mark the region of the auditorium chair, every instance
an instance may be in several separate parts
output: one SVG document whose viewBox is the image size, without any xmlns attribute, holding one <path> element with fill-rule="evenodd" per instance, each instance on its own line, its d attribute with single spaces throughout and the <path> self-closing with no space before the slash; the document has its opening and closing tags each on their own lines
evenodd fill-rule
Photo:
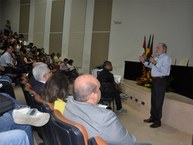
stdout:
<svg viewBox="0 0 193 145">
<path fill-rule="evenodd" d="M 49 113 L 49 114 L 53 111 L 53 107 L 50 105 L 49 105 L 42 100 L 39 95 L 37 95 L 35 91 L 32 90 L 30 86 L 25 86 L 25 90 L 24 88 L 26 100 L 30 101 L 29 102 L 29 106 L 32 108 L 36 108 L 40 111 L 42 112 Z M 53 125 L 51 121 L 49 120 L 47 124 L 43 126 L 39 127 L 33 127 L 34 130 L 38 133 L 39 137 L 43 140 L 44 144 L 49 145 L 55 145 L 56 143 L 56 141 L 53 132 L 53 127 L 52 127 Z"/>
<path fill-rule="evenodd" d="M 29 90 L 29 88 L 27 88 L 32 86 L 28 83 L 28 79 L 24 74 L 21 78 L 21 86 L 25 99 L 27 105 L 30 106 L 31 106 L 31 100 L 30 95 L 29 95 L 27 90 Z"/>
<path fill-rule="evenodd" d="M 22 88 L 25 99 L 27 105 L 33 108 L 35 104 L 34 101 L 35 97 L 34 99 L 34 95 L 37 94 L 35 92 L 31 93 L 30 94 L 29 90 L 32 90 L 31 85 L 28 83 L 22 83 Z"/>
<path fill-rule="evenodd" d="M 49 119 L 48 123 L 43 126 L 39 127 L 36 128 L 36 130 L 40 138 L 43 140 L 44 144 L 49 145 L 57 145 L 56 134 L 54 132 L 54 125 L 52 120 L 50 119 Z M 36 108 L 40 111 L 42 112 L 49 113 L 51 118 L 53 110 L 54 110 L 53 106 L 49 103 L 41 99 L 42 98 L 38 95 L 35 95 L 35 105 L 36 103 L 35 108 Z"/>
<path fill-rule="evenodd" d="M 34 127 L 40 137 L 44 142 L 44 144 L 49 145 L 107 145 L 103 140 L 103 139 L 99 137 L 95 137 L 88 139 L 88 137 L 87 133 L 85 129 L 82 125 L 75 123 L 65 118 L 58 110 L 54 110 L 54 109 L 53 105 L 48 102 L 43 100 L 40 95 L 39 95 L 34 91 L 33 91 L 31 86 L 27 81 L 29 80 L 24 80 L 23 82 L 25 95 L 28 101 L 29 99 L 29 103 L 33 108 L 37 108 L 39 111 L 48 113 L 50 114 L 50 118 L 48 122 L 48 123 L 41 127 Z"/>
<path fill-rule="evenodd" d="M 53 109 L 52 105 L 48 103 L 41 99 L 41 97 L 34 91 L 32 89 L 31 85 L 29 83 L 25 82 L 24 84 L 23 82 L 24 87 L 23 92 L 24 92 L 24 96 L 29 107 L 30 106 L 32 108 L 37 108 L 39 111 L 48 113 L 50 114 L 53 110 Z M 34 130 L 38 133 L 39 137 L 43 140 L 44 144 L 49 145 L 57 145 L 53 132 L 53 125 L 51 121 L 49 120 L 47 124 L 43 126 L 39 127 L 33 127 Z"/>
<path fill-rule="evenodd" d="M 75 123 L 65 118 L 58 110 L 54 110 L 53 105 L 43 100 L 42 100 L 40 96 L 36 94 L 35 96 L 36 106 L 35 106 L 39 111 L 48 113 L 50 114 L 50 118 L 48 123 L 46 125 L 37 128 L 37 131 L 39 135 L 42 139 L 46 145 L 108 145 L 102 140 L 103 139 L 99 137 L 88 139 L 88 137 L 87 133 L 85 129 L 82 125 Z"/>
<path fill-rule="evenodd" d="M 53 129 L 54 127 L 55 134 L 57 139 L 58 145 L 107 145 L 103 139 L 99 137 L 95 137 L 88 139 L 88 135 L 85 128 L 81 125 L 77 123 L 71 121 L 65 118 L 58 110 L 54 110 L 53 115 L 51 118 L 54 124 Z"/>
</svg>

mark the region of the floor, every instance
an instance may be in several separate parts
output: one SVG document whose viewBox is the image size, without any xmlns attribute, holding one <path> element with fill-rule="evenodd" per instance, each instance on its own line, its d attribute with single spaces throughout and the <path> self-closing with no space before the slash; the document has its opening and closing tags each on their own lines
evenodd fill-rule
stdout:
<svg viewBox="0 0 193 145">
<path fill-rule="evenodd" d="M 161 127 L 154 129 L 150 128 L 148 124 L 143 123 L 143 119 L 149 117 L 133 109 L 123 102 L 123 105 L 126 110 L 127 108 L 127 112 L 121 113 L 123 114 L 118 114 L 118 117 L 131 134 L 132 134 L 137 138 L 137 142 L 142 143 L 150 143 L 153 145 L 192 145 L 192 135 L 181 132 L 175 129 L 165 125 L 162 125 Z M 15 87 L 15 91 L 16 97 L 19 103 L 25 104 L 25 100 L 21 89 L 20 87 Z M 37 135 L 38 134 L 34 133 L 35 139 L 35 145 L 36 145 L 41 142 L 37 136 Z"/>
</svg>

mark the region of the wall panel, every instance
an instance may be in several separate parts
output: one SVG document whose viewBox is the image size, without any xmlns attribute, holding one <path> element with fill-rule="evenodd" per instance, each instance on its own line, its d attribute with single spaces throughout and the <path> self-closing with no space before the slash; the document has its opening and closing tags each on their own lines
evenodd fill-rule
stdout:
<svg viewBox="0 0 193 145">
<path fill-rule="evenodd" d="M 61 54 L 62 50 L 61 51 L 62 47 L 62 39 L 63 25 L 64 15 L 64 11 L 65 1 L 63 0 L 56 0 L 58 1 L 53 1 L 52 4 L 51 18 L 50 35 L 50 48 L 49 52 L 52 53 L 52 52 L 59 53 Z"/>
<path fill-rule="evenodd" d="M 29 24 L 30 7 L 30 0 L 21 0 L 20 3 L 20 12 L 19 27 L 19 33 L 22 33 L 23 34 L 26 41 L 28 40 Z"/>
<path fill-rule="evenodd" d="M 70 25 L 69 45 L 68 52 L 68 58 L 74 60 L 74 65 L 78 67 L 82 67 L 83 48 L 84 44 L 85 26 L 86 8 L 87 4 L 87 0 L 72 0 L 71 18 Z"/>
<path fill-rule="evenodd" d="M 106 60 L 108 60 L 109 43 L 110 29 L 111 20 L 112 4 L 112 0 L 95 0 L 94 16 L 93 27 L 93 31 L 91 49 L 91 56 L 90 65 L 90 69 L 92 69 L 99 65 L 100 65 Z"/>
</svg>

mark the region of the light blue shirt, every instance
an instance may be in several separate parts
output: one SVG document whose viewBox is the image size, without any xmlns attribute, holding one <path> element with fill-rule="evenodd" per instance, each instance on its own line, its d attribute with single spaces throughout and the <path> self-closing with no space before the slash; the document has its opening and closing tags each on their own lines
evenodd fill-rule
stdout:
<svg viewBox="0 0 193 145">
<path fill-rule="evenodd" d="M 10 64 L 14 65 L 13 60 L 13 59 L 10 53 L 6 51 L 0 58 L 0 65 L 4 67 L 8 67 L 8 64 Z"/>
<path fill-rule="evenodd" d="M 158 77 L 169 76 L 170 72 L 171 64 L 172 63 L 171 59 L 167 54 L 163 53 L 164 54 L 157 55 L 155 58 L 156 62 L 157 61 L 156 65 L 153 64 L 148 62 L 144 62 L 144 65 L 147 67 L 151 68 L 151 76 L 154 77 Z"/>
</svg>

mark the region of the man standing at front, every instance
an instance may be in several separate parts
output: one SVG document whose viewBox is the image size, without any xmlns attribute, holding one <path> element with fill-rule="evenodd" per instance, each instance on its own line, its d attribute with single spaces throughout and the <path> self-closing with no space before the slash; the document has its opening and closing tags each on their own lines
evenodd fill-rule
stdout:
<svg viewBox="0 0 193 145">
<path fill-rule="evenodd" d="M 147 67 L 151 68 L 152 83 L 151 94 L 151 108 L 150 115 L 151 115 L 149 119 L 145 119 L 144 122 L 149 123 L 154 123 L 149 126 L 152 128 L 156 128 L 161 126 L 162 108 L 164 100 L 165 92 L 167 84 L 167 76 L 169 76 L 170 72 L 171 62 L 171 58 L 166 54 L 167 50 L 167 48 L 166 44 L 162 43 L 159 43 L 156 50 L 156 56 L 155 58 L 151 57 L 148 61 L 146 61 L 145 56 L 139 56 L 139 60 Z"/>
</svg>

